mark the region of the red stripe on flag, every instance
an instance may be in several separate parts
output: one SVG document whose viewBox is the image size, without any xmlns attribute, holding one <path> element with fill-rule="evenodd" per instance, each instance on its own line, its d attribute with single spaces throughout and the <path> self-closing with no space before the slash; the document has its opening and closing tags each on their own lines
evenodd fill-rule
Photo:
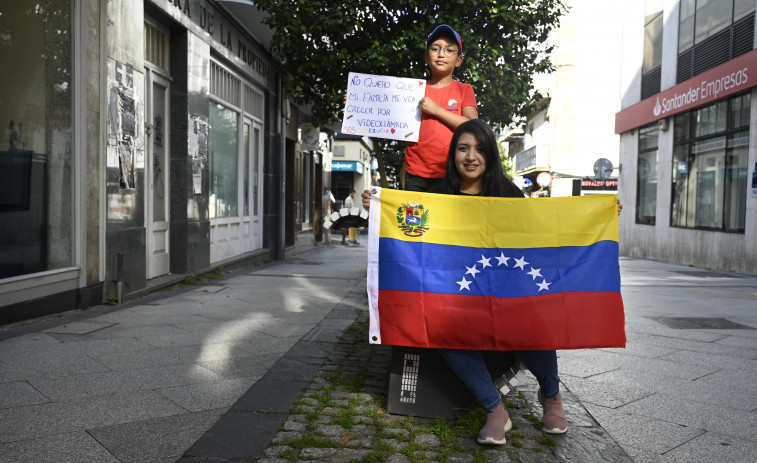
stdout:
<svg viewBox="0 0 757 463">
<path fill-rule="evenodd" d="M 610 347 L 625 347 L 624 314 L 621 294 L 617 292 L 567 292 L 515 298 L 496 298 L 487 296 L 454 295 L 403 291 L 381 290 L 378 297 L 381 344 L 420 347 L 495 350 L 547 350 Z"/>
</svg>

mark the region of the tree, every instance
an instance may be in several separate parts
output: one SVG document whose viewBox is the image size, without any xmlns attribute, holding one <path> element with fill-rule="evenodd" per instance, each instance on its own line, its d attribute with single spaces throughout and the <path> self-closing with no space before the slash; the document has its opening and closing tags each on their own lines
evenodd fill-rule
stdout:
<svg viewBox="0 0 757 463">
<path fill-rule="evenodd" d="M 480 117 L 496 127 L 506 126 L 515 118 L 526 116 L 533 89 L 532 76 L 552 70 L 549 58 L 551 47 L 546 44 L 549 32 L 556 26 L 565 7 L 560 0 L 453 0 L 440 4 L 419 0 L 363 0 L 359 2 L 344 0 L 256 0 L 257 7 L 269 13 L 266 23 L 274 29 L 272 52 L 282 59 L 286 80 L 288 96 L 299 104 L 312 104 L 313 122 L 320 125 L 337 121 L 341 115 L 349 72 L 421 78 L 429 76 L 423 58 L 427 36 L 439 24 L 447 23 L 462 35 L 464 58 L 462 66 L 455 71 L 455 78 L 472 85 L 476 93 Z M 382 154 L 404 149 L 402 145 L 382 139 L 373 139 L 382 182 L 386 182 L 385 160 Z"/>
</svg>

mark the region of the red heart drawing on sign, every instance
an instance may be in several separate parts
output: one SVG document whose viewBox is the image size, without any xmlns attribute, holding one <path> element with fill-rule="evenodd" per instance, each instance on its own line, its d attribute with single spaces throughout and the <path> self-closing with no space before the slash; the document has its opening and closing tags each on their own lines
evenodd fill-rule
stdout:
<svg viewBox="0 0 757 463">
<path fill-rule="evenodd" d="M 419 86 L 423 85 L 424 82 L 423 81 L 419 81 Z"/>
<path fill-rule="evenodd" d="M 395 133 L 395 129 L 393 127 L 391 130 L 392 135 L 393 134 Z"/>
</svg>

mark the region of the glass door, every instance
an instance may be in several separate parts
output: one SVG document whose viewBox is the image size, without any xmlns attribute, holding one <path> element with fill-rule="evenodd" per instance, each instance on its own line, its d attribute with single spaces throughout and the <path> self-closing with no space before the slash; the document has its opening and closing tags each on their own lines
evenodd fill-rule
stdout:
<svg viewBox="0 0 757 463">
<path fill-rule="evenodd" d="M 262 161 L 261 157 L 262 147 L 262 124 L 245 117 L 243 131 L 244 148 L 242 152 L 241 167 L 244 177 L 242 193 L 243 215 L 246 228 L 247 250 L 254 250 L 262 247 L 261 199 L 262 197 L 260 189 L 262 185 Z"/>
</svg>

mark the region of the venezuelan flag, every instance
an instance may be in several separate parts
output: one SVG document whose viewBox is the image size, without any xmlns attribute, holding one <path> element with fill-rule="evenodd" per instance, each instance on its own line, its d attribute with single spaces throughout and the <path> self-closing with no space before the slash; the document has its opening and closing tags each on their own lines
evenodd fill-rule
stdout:
<svg viewBox="0 0 757 463">
<path fill-rule="evenodd" d="M 618 259 L 618 225 L 616 195 L 555 198 L 491 198 L 443 195 L 374 188 L 370 208 L 369 228 L 368 287 L 370 310 L 370 343 L 420 347 L 492 350 L 531 350 L 618 347 L 625 347 L 624 316 Z"/>
</svg>

